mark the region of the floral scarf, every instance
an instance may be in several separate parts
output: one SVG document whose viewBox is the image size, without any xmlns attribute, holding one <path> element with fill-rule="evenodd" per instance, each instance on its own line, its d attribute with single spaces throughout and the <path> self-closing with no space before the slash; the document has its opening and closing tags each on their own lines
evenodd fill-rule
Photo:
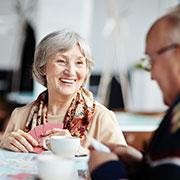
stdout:
<svg viewBox="0 0 180 180">
<path fill-rule="evenodd" d="M 72 136 L 77 136 L 81 138 L 83 138 L 86 131 L 88 131 L 88 126 L 89 124 L 92 120 L 95 109 L 95 102 L 93 98 L 93 96 L 91 92 L 84 88 L 80 88 L 75 97 L 72 101 L 65 115 L 63 122 L 63 129 L 68 129 L 70 132 Z M 42 92 L 34 102 L 34 103 L 31 109 L 26 122 L 25 129 L 26 132 L 30 131 L 31 129 L 39 125 L 44 124 L 48 122 L 47 113 L 48 92 L 47 90 L 43 92 Z"/>
</svg>

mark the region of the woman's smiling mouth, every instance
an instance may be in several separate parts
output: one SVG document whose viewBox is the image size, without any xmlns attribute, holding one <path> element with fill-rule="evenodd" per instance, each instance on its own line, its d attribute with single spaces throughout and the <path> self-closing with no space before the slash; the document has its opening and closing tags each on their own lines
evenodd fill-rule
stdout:
<svg viewBox="0 0 180 180">
<path fill-rule="evenodd" d="M 60 81 L 63 83 L 72 84 L 77 81 L 74 79 L 70 79 L 60 78 Z"/>
</svg>

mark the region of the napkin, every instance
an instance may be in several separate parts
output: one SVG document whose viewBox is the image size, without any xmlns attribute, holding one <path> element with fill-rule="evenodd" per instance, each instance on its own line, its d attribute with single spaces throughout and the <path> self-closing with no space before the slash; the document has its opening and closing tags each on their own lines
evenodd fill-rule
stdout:
<svg viewBox="0 0 180 180">
<path fill-rule="evenodd" d="M 33 176 L 33 174 L 23 173 L 17 173 L 19 174 L 8 175 L 9 178 L 15 180 L 27 180 L 29 177 L 31 179 Z"/>
<path fill-rule="evenodd" d="M 92 137 L 86 134 L 86 136 L 91 145 L 91 147 L 92 145 L 94 149 L 98 151 L 100 151 L 110 153 L 111 151 L 108 146 L 105 145 L 98 141 Z"/>
</svg>

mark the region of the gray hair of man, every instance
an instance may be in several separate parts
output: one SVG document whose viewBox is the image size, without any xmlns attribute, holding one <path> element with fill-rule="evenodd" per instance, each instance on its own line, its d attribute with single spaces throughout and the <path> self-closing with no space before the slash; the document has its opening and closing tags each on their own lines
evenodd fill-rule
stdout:
<svg viewBox="0 0 180 180">
<path fill-rule="evenodd" d="M 164 17 L 167 21 L 169 25 L 171 33 L 169 34 L 172 36 L 172 40 L 175 41 L 180 44 L 180 4 L 176 6 L 169 9 L 169 12 L 168 10 L 165 16 L 164 14 Z"/>
<path fill-rule="evenodd" d="M 51 33 L 46 36 L 40 41 L 35 50 L 34 61 L 32 70 L 33 76 L 39 83 L 46 87 L 47 87 L 47 84 L 46 77 L 44 74 L 44 70 L 47 62 L 49 58 L 59 52 L 65 52 L 71 49 L 76 44 L 78 44 L 80 48 L 81 52 L 86 59 L 87 72 L 87 76 L 86 79 L 88 78 L 92 69 L 93 65 L 93 60 L 90 48 L 89 46 L 83 38 L 77 33 L 73 31 L 66 29 L 62 29 L 64 30 L 53 32 Z"/>
<path fill-rule="evenodd" d="M 180 4 L 175 6 L 174 6 L 170 8 L 166 11 L 164 15 L 163 15 L 158 19 L 155 22 L 151 27 L 149 31 L 150 32 L 153 27 L 160 22 L 165 21 L 166 21 L 168 26 L 167 27 L 169 28 L 165 29 L 169 32 L 168 35 L 173 43 L 174 41 L 179 44 L 180 44 Z"/>
</svg>

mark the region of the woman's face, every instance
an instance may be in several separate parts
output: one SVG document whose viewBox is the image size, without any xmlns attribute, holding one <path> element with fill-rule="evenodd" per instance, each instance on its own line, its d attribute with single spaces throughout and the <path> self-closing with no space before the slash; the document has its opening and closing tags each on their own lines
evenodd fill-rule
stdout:
<svg viewBox="0 0 180 180">
<path fill-rule="evenodd" d="M 46 65 L 45 72 L 47 83 L 47 87 L 49 92 L 53 93 L 54 95 L 67 96 L 72 96 L 77 92 L 84 82 L 86 78 L 88 71 L 86 61 L 86 59 L 82 54 L 78 45 L 76 45 L 78 44 L 74 45 L 72 49 L 63 53 L 59 52 L 53 56 L 51 56 L 48 60 Z"/>
</svg>

